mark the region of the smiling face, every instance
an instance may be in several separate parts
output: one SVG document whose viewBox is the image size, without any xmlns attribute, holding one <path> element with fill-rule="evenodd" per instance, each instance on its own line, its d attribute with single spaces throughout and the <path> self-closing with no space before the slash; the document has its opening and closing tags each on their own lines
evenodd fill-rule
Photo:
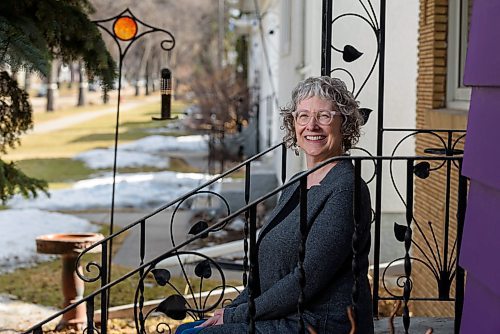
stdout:
<svg viewBox="0 0 500 334">
<path fill-rule="evenodd" d="M 315 165 L 331 157 L 343 154 L 342 149 L 342 143 L 343 137 L 341 131 L 342 116 L 337 114 L 329 125 L 325 125 L 319 124 L 315 117 L 311 117 L 310 121 L 305 125 L 300 125 L 295 122 L 295 130 L 297 141 L 297 145 L 305 152 L 306 156 L 307 167 L 311 168 Z M 304 111 L 313 114 L 323 111 L 336 111 L 335 104 L 331 101 L 325 100 L 315 96 L 305 99 L 298 103 L 296 111 L 299 112 Z"/>
</svg>

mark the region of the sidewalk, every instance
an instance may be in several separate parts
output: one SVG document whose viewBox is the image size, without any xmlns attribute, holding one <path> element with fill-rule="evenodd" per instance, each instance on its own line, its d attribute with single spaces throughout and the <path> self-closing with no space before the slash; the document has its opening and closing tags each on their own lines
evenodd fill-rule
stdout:
<svg viewBox="0 0 500 334">
<path fill-rule="evenodd" d="M 145 258 L 145 262 L 150 260 L 172 248 L 170 232 L 170 226 L 172 210 L 166 210 L 146 220 L 145 242 L 146 240 Z M 140 243 L 140 228 L 138 226 L 129 230 L 128 234 L 120 248 L 117 252 L 113 259 L 113 263 L 133 268 L 137 267 L 140 263 L 139 251 Z M 176 214 L 173 227 L 173 239 L 178 244 L 186 239 L 189 228 L 188 224 L 194 214 L 194 211 L 184 210 L 179 210 Z M 152 209 L 147 210 L 135 210 L 132 212 L 125 212 L 115 211 L 114 218 L 114 231 L 116 232 L 147 215 L 151 213 Z M 110 212 L 101 212 L 99 213 L 74 213 L 73 215 L 92 221 L 108 223 L 110 219 Z"/>
<path fill-rule="evenodd" d="M 117 109 L 116 100 L 115 103 L 110 104 L 107 108 L 101 110 L 93 111 L 79 112 L 74 115 L 59 118 L 49 121 L 43 122 L 38 124 L 34 124 L 34 129 L 28 133 L 35 134 L 47 133 L 65 128 L 82 122 L 91 120 L 104 115 L 116 113 Z M 120 112 L 124 112 L 135 108 L 141 105 L 159 102 L 159 96 L 156 94 L 134 100 L 123 100 L 120 107 Z"/>
<path fill-rule="evenodd" d="M 69 95 L 59 95 L 55 97 L 54 102 L 54 108 L 56 112 L 63 109 L 76 107 L 78 98 L 76 89 L 73 94 Z M 46 112 L 47 98 L 43 97 L 30 96 L 30 100 L 34 113 L 41 113 Z M 96 91 L 94 92 L 86 92 L 86 96 L 85 100 L 87 105 L 103 105 L 102 98 L 102 91 Z M 135 90 L 130 88 L 122 88 L 121 94 L 122 98 L 128 99 L 127 98 L 135 96 Z M 117 96 L 117 91 L 115 90 L 109 93 L 109 106 L 116 106 Z M 159 93 L 153 93 L 154 96 Z M 85 106 L 81 107 L 84 108 Z"/>
<path fill-rule="evenodd" d="M 7 333 L 18 333 L 49 317 L 58 311 L 57 309 L 24 302 L 16 300 L 14 296 L 4 294 L 0 294 L 0 331 L 2 334 Z M 53 320 L 54 325 L 58 323 L 59 319 Z"/>
</svg>

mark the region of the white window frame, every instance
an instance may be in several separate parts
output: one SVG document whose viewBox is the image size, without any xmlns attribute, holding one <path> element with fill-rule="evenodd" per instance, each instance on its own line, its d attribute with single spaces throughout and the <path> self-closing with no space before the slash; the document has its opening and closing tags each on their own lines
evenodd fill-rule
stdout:
<svg viewBox="0 0 500 334">
<path fill-rule="evenodd" d="M 448 2 L 448 32 L 447 69 L 447 107 L 453 109 L 469 110 L 469 105 L 471 92 L 471 88 L 463 86 L 463 73 L 467 48 L 468 32 L 468 23 L 469 11 L 468 0 L 452 0 Z"/>
</svg>

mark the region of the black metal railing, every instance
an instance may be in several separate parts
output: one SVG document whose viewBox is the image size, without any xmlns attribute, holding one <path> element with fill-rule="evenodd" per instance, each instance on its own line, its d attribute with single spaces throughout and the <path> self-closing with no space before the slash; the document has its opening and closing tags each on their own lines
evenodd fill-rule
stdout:
<svg viewBox="0 0 500 334">
<path fill-rule="evenodd" d="M 100 333 L 107 333 L 106 301 L 111 288 L 126 280 L 139 275 L 134 302 L 134 311 L 135 325 L 138 333 L 146 333 L 145 322 L 153 312 L 161 312 L 173 319 L 182 319 L 189 315 L 194 319 L 203 318 L 207 312 L 223 305 L 227 288 L 225 276 L 218 262 L 205 255 L 193 250 L 184 250 L 185 247 L 213 232 L 223 229 L 230 222 L 241 215 L 246 217 L 244 241 L 244 268 L 248 270 L 249 326 L 249 332 L 253 333 L 255 326 L 254 284 L 255 280 L 255 267 L 257 263 L 256 241 L 257 225 L 257 206 L 298 181 L 301 189 L 305 187 L 307 175 L 335 160 L 348 159 L 353 160 L 355 167 L 354 216 L 356 218 L 362 166 L 365 161 L 379 166 L 386 162 L 392 163 L 405 162 L 406 178 L 406 196 L 401 196 L 406 208 L 406 225 L 395 224 L 395 237 L 404 244 L 404 275 L 397 279 L 403 290 L 402 295 L 391 291 L 389 297 L 381 297 L 374 284 L 373 297 L 375 303 L 385 300 L 403 300 L 404 304 L 403 315 L 405 328 L 407 332 L 410 322 L 408 301 L 413 300 L 433 300 L 456 301 L 457 310 L 461 308 L 463 298 L 463 272 L 458 269 L 458 252 L 466 202 L 467 180 L 460 173 L 462 157 L 449 154 L 444 156 L 401 157 L 396 155 L 384 157 L 371 156 L 355 157 L 337 157 L 328 160 L 289 182 L 252 201 L 250 199 L 250 164 L 258 158 L 281 148 L 283 157 L 282 180 L 286 179 L 286 150 L 282 143 L 246 161 L 225 173 L 202 185 L 90 247 L 86 252 L 95 247 L 102 247 L 102 255 L 101 264 L 90 262 L 85 267 L 86 272 L 97 271 L 92 277 L 79 274 L 84 281 L 90 282 L 100 280 L 102 286 L 81 300 L 69 306 L 26 331 L 26 333 L 40 333 L 43 325 L 83 303 L 87 304 L 87 334 L 97 331 L 93 316 L 96 297 L 100 295 L 101 303 L 101 324 Z M 420 298 L 411 296 L 412 284 L 412 267 L 418 264 L 429 265 L 412 254 L 412 247 L 421 248 L 413 239 L 414 230 L 422 232 L 413 212 L 413 190 L 414 176 L 424 181 L 434 172 L 439 171 L 444 166 L 446 170 L 448 182 L 452 180 L 451 168 L 456 168 L 459 181 L 457 205 L 458 233 L 452 253 L 453 260 L 448 260 L 448 283 L 457 277 L 456 299 L 440 292 L 438 297 Z M 191 229 L 191 237 L 151 260 L 145 261 L 147 219 L 169 208 L 176 207 L 190 197 L 201 192 L 206 187 L 242 167 L 246 167 L 245 196 L 245 206 L 232 213 L 228 211 L 226 217 L 212 224 L 198 222 Z M 107 260 L 107 246 L 110 240 L 133 228 L 140 228 L 139 266 L 116 280 L 106 284 Z M 153 276 L 158 285 L 171 287 L 175 293 L 171 294 L 157 306 L 147 312 L 144 311 L 146 285 L 144 280 L 149 276 Z M 189 289 L 188 294 L 193 297 L 189 302 L 183 293 L 170 282 L 170 271 L 159 266 L 160 262 L 169 258 L 177 258 L 184 278 Z M 298 269 L 302 268 L 308 231 L 306 222 L 307 198 L 301 190 L 300 203 L 300 222 L 302 237 L 299 252 Z M 212 268 L 218 273 L 220 283 L 216 286 L 222 290 L 218 298 L 207 306 L 207 299 L 203 300 L 201 293 L 203 281 L 213 277 Z M 193 285 L 180 258 L 187 255 L 199 257 L 193 274 L 198 279 L 200 287 L 199 296 L 195 297 Z M 356 258 L 357 252 L 356 246 L 357 232 L 355 227 L 353 238 L 353 267 L 354 281 L 352 302 L 355 315 L 359 275 Z M 304 296 L 301 290 L 297 303 L 300 317 L 299 332 L 306 331 L 302 316 L 304 309 Z M 302 291 L 305 285 L 305 276 L 302 269 L 300 277 L 300 286 Z M 446 191 L 446 205 L 451 205 L 451 191 Z M 383 286 L 387 289 L 383 274 L 381 278 L 374 276 L 374 282 L 382 278 Z M 449 222 L 443 222 L 447 240 Z M 161 331 L 170 328 L 164 322 Z M 378 268 L 379 263 L 375 257 L 374 268 Z M 440 255 L 439 251 L 431 257 L 437 259 Z M 245 269 L 243 276 L 245 281 L 247 273 Z M 208 293 L 210 297 L 215 288 Z"/>
<path fill-rule="evenodd" d="M 201 195 L 215 196 L 222 200 L 227 210 L 226 214 L 230 219 L 224 219 L 222 224 L 218 223 L 209 226 L 207 221 L 201 220 L 191 227 L 189 234 L 194 236 L 176 246 L 175 240 L 171 240 L 174 247 L 171 251 L 164 254 L 162 258 L 167 258 L 171 252 L 175 252 L 194 241 L 206 237 L 208 233 L 220 230 L 232 219 L 240 214 L 244 213 L 246 218 L 244 233 L 245 253 L 243 265 L 244 269 L 243 280 L 246 284 L 248 272 L 252 267 L 248 254 L 252 254 L 253 248 L 247 244 L 249 239 L 255 238 L 256 222 L 256 214 L 250 210 L 238 210 L 237 214 L 230 214 L 230 210 L 225 198 L 210 189 L 213 185 L 245 167 L 245 180 L 244 197 L 247 207 L 251 197 L 250 191 L 251 187 L 251 164 L 264 156 L 273 154 L 281 148 L 282 166 L 281 181 L 284 182 L 286 178 L 286 162 L 287 150 L 284 144 L 280 143 L 271 147 L 265 151 L 261 152 L 174 200 L 162 206 L 150 213 L 89 247 L 78 256 L 76 268 L 80 267 L 81 259 L 93 249 L 101 247 L 101 259 L 100 263 L 93 261 L 85 264 L 83 272 L 76 271 L 81 280 L 88 283 L 100 281 L 101 285 L 100 289 L 90 294 L 76 303 L 69 306 L 26 331 L 37 333 L 44 324 L 73 309 L 78 305 L 85 302 L 90 310 L 94 309 L 94 299 L 98 294 L 101 298 L 101 322 L 106 324 L 109 305 L 109 300 L 108 296 L 110 288 L 136 274 L 143 278 L 148 273 L 147 267 L 161 260 L 161 256 L 151 261 L 145 261 L 145 250 L 147 246 L 146 232 L 148 219 L 152 218 L 169 209 L 173 209 L 170 225 L 171 237 L 175 220 L 175 214 L 182 204 L 194 196 Z M 140 265 L 121 277 L 107 284 L 109 249 L 108 245 L 115 239 L 134 229 L 139 229 L 140 236 L 139 255 Z M 194 297 L 194 290 L 182 263 L 179 257 L 179 263 L 182 268 L 183 275 L 189 287 L 190 292 Z M 136 312 L 136 325 L 140 323 L 141 312 Z M 143 279 L 141 279 L 138 286 L 139 291 L 144 289 Z M 137 300 L 139 306 L 144 303 L 141 296 Z M 224 276 L 220 267 L 216 265 L 219 270 L 224 284 Z M 106 327 L 101 328 L 101 333 L 107 333 Z M 205 312 L 197 311 L 201 316 Z M 176 253 L 176 258 L 181 255 Z M 91 327 L 86 331 L 91 331 Z"/>
<path fill-rule="evenodd" d="M 463 153 L 456 148 L 465 135 L 465 131 L 433 129 L 396 129 L 386 128 L 384 124 L 385 113 L 384 108 L 385 80 L 386 0 L 378 0 L 378 6 L 374 6 L 371 0 L 344 1 L 322 0 L 322 9 L 321 75 L 334 76 L 343 78 L 355 97 L 361 97 L 370 82 L 376 83 L 375 87 L 370 88 L 371 92 L 377 94 L 376 107 L 360 105 L 366 109 L 375 108 L 377 116 L 376 156 L 387 155 L 385 142 L 388 134 L 399 132 L 408 134 L 394 148 L 392 156 L 406 139 L 416 136 L 432 136 L 432 141 L 440 143 L 438 148 L 429 147 L 422 154 L 438 154 L 446 156 L 455 156 Z M 446 300 L 453 280 L 456 274 L 456 284 L 457 300 L 455 314 L 455 332 L 458 333 L 463 299 L 463 269 L 456 267 L 463 220 L 463 212 L 457 212 L 458 227 L 458 236 L 449 253 L 450 215 L 450 206 L 451 186 L 450 175 L 452 162 L 448 161 L 429 170 L 432 171 L 444 168 L 446 174 L 442 191 L 444 195 L 443 241 L 440 249 L 432 223 L 429 223 L 430 236 L 426 235 L 421 223 L 412 218 L 417 233 L 424 242 L 423 246 L 415 244 L 413 246 L 423 259 L 417 258 L 410 261 L 421 261 L 426 264 L 436 280 L 441 300 Z M 380 263 L 382 206 L 383 171 L 382 164 L 375 164 L 373 176 L 375 180 L 374 224 L 374 264 Z M 375 265 L 373 272 L 373 310 L 376 317 L 379 313 L 379 302 L 386 297 L 378 297 L 380 272 L 379 267 Z M 390 165 L 390 180 L 407 211 L 410 209 L 397 188 L 392 171 L 393 164 L 391 160 Z M 337 29 L 342 27 L 341 22 L 347 22 L 350 28 L 337 35 Z M 420 165 L 418 169 L 421 176 L 430 172 L 426 170 L 427 165 Z M 466 182 L 460 179 L 458 188 L 465 187 Z M 353 61 L 357 63 L 355 74 L 351 70 Z M 405 260 L 405 269 L 412 269 L 407 264 L 409 260 L 403 256 Z M 407 283 L 403 288 L 408 291 L 411 283 Z M 365 34 L 359 32 L 367 27 Z M 453 165 L 457 168 L 458 162 L 454 161 Z M 458 189 L 460 195 L 466 191 Z M 402 227 L 397 227 L 401 231 L 407 231 Z M 440 181 L 435 181 L 434 186 L 440 184 Z M 465 210 L 465 203 L 459 207 Z M 399 236 L 403 243 L 405 236 Z M 371 39 L 375 43 L 370 46 Z M 356 62 L 364 58 L 364 62 Z M 351 36 L 350 31 L 356 31 Z M 378 73 L 376 79 L 373 73 Z M 360 29 L 351 29 L 355 26 Z"/>
<path fill-rule="evenodd" d="M 389 173 L 392 185 L 402 203 L 406 209 L 405 220 L 405 225 L 394 223 L 394 231 L 396 239 L 405 245 L 405 255 L 400 258 L 393 259 L 384 269 L 381 276 L 376 266 L 374 272 L 374 282 L 381 281 L 386 296 L 381 296 L 378 284 L 374 284 L 373 293 L 374 313 L 378 314 L 378 306 L 380 301 L 395 300 L 401 299 L 401 295 L 394 294 L 386 284 L 386 273 L 397 261 L 404 260 L 405 283 L 399 281 L 403 277 L 398 277 L 398 284 L 403 290 L 403 302 L 404 328 L 408 332 L 409 324 L 409 316 L 408 301 L 412 300 L 423 301 L 455 301 L 455 333 L 459 332 L 463 304 L 464 284 L 464 271 L 458 264 L 459 253 L 466 207 L 467 189 L 467 179 L 461 175 L 461 167 L 463 150 L 458 148 L 463 146 L 466 134 L 464 130 L 432 129 L 394 129 L 388 128 L 383 130 L 383 134 L 390 134 L 401 133 L 402 137 L 393 148 L 391 156 L 396 156 L 398 151 L 407 140 L 414 139 L 437 145 L 423 150 L 424 154 L 437 156 L 458 157 L 459 159 L 443 160 L 433 165 L 427 161 L 421 161 L 411 168 L 409 161 L 406 169 L 413 168 L 414 174 L 421 182 L 420 189 L 432 195 L 434 200 L 443 204 L 442 222 L 438 223 L 426 218 L 427 224 L 416 218 L 414 212 L 413 198 L 414 194 L 414 184 L 411 180 L 407 180 L 406 189 L 406 200 L 401 193 L 394 177 L 394 163 L 390 160 L 389 167 Z M 430 276 L 435 279 L 437 296 L 422 296 L 409 298 L 413 285 L 409 275 L 414 265 L 418 265 L 430 272 Z M 375 235 L 374 264 L 380 264 L 380 220 L 375 220 Z M 456 196 L 456 219 L 452 219 L 451 211 L 453 200 L 452 196 Z M 450 290 L 455 279 L 455 298 L 450 298 Z M 454 230 L 457 235 L 450 249 L 450 240 Z M 456 174 L 456 189 L 452 190 L 453 173 Z M 434 179 L 430 178 L 432 173 L 442 174 Z M 425 213 L 419 212 L 419 217 L 425 217 Z M 436 226 L 441 232 L 436 233 Z M 413 226 L 412 231 L 407 228 Z M 452 227 L 451 222 L 457 225 Z M 410 254 L 410 245 L 413 249 Z M 422 182 L 428 179 L 427 183 Z"/>
</svg>

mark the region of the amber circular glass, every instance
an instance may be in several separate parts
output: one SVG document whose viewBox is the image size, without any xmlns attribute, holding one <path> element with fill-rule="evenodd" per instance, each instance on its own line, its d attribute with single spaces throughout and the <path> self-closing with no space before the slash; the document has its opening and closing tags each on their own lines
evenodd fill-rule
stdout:
<svg viewBox="0 0 500 334">
<path fill-rule="evenodd" d="M 323 125 L 329 125 L 332 123 L 334 116 L 342 114 L 337 111 L 321 111 L 315 112 L 301 111 L 297 111 L 292 113 L 297 124 L 303 126 L 307 125 L 313 117 L 317 123 Z"/>
<path fill-rule="evenodd" d="M 124 41 L 128 41 L 132 39 L 136 36 L 138 28 L 136 21 L 132 17 L 128 16 L 123 16 L 118 18 L 115 22 L 113 26 L 113 30 L 117 38 Z"/>
</svg>

